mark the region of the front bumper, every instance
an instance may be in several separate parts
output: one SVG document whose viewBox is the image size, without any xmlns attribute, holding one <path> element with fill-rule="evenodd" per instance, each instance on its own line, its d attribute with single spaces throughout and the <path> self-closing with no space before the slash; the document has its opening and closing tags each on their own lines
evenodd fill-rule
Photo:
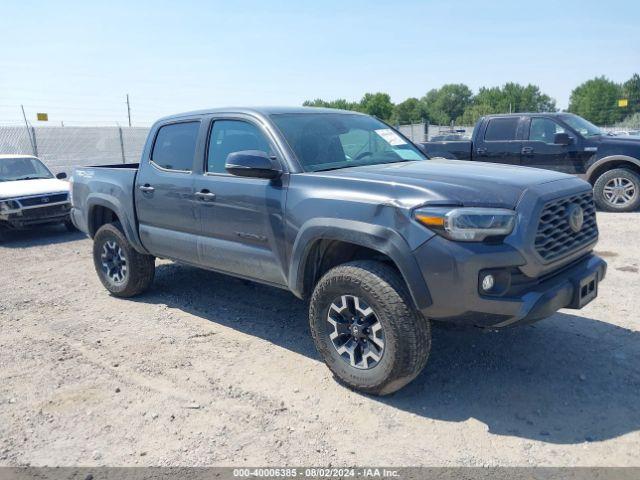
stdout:
<svg viewBox="0 0 640 480">
<path fill-rule="evenodd" d="M 463 244 L 436 237 L 418 248 L 415 253 L 426 283 L 432 298 L 432 304 L 421 311 L 427 318 L 486 327 L 498 328 L 529 323 L 548 317 L 563 308 L 581 308 L 586 301 L 598 293 L 593 291 L 605 276 L 607 266 L 604 260 L 589 252 L 568 264 L 562 265 L 538 278 L 527 277 L 520 268 L 527 264 L 519 252 L 509 245 Z M 480 273 L 487 269 L 508 272 L 509 283 L 499 295 L 482 294 L 479 285 Z M 591 283 L 584 288 L 587 281 Z"/>
<path fill-rule="evenodd" d="M 18 229 L 23 229 L 42 225 L 60 223 L 67 221 L 70 216 L 70 203 L 62 203 L 64 204 L 48 205 L 43 207 L 31 208 L 27 208 L 5 214 L 0 215 L 0 221 L 11 228 Z"/>
</svg>

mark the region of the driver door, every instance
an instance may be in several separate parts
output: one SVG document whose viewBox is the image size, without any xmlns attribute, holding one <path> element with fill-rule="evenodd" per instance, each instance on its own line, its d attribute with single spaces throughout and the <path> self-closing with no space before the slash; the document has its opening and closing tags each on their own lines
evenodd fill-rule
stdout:
<svg viewBox="0 0 640 480">
<path fill-rule="evenodd" d="M 202 232 L 198 244 L 199 262 L 213 269 L 271 284 L 286 285 L 286 278 L 280 253 L 278 239 L 284 238 L 283 228 L 285 191 L 281 179 L 247 178 L 226 173 L 225 166 L 228 155 L 237 151 L 254 150 L 273 152 L 272 144 L 264 129 L 248 120 L 222 117 L 213 119 L 210 127 L 203 172 L 195 178 L 195 187 Z"/>
</svg>

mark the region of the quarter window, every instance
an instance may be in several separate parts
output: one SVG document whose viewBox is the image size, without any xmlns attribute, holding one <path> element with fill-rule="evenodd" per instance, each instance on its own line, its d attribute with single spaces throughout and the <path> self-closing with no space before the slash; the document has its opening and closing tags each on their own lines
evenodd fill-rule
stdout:
<svg viewBox="0 0 640 480">
<path fill-rule="evenodd" d="M 519 117 L 509 117 L 507 118 L 494 118 L 489 120 L 485 135 L 485 141 L 511 141 L 516 139 L 516 135 Z"/>
<path fill-rule="evenodd" d="M 538 141 L 550 144 L 554 144 L 554 138 L 556 133 L 566 133 L 566 130 L 557 123 L 547 118 L 537 117 L 533 117 L 531 121 L 529 136 L 529 141 Z"/>
<path fill-rule="evenodd" d="M 152 161 L 157 165 L 165 169 L 183 171 L 191 171 L 193 163 L 200 122 L 185 122 L 162 126 L 159 130 L 156 138 L 152 154 Z"/>
<path fill-rule="evenodd" d="M 247 122 L 234 120 L 220 120 L 214 122 L 210 137 L 207 160 L 207 172 L 216 173 L 225 173 L 225 167 L 227 158 L 229 154 L 240 151 L 253 150 L 263 151 L 267 154 L 271 150 L 268 142 L 264 136 L 257 127 Z"/>
</svg>

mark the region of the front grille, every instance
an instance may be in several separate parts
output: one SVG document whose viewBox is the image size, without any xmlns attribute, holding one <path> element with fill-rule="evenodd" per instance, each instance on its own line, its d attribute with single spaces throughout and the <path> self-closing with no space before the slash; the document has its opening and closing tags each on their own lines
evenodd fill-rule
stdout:
<svg viewBox="0 0 640 480">
<path fill-rule="evenodd" d="M 66 203 L 61 205 L 55 205 L 37 208 L 33 208 L 27 209 L 22 210 L 22 214 L 21 218 L 28 219 L 41 219 L 51 217 L 55 217 L 63 215 L 69 212 L 69 207 Z"/>
<path fill-rule="evenodd" d="M 591 191 L 552 201 L 546 204 L 541 214 L 535 241 L 535 248 L 542 259 L 548 262 L 558 259 L 567 255 L 594 241 L 598 235 L 594 203 Z M 571 228 L 569 215 L 575 204 L 583 210 L 584 219 L 582 227 L 576 232 Z"/>
<path fill-rule="evenodd" d="M 64 202 L 68 201 L 68 193 L 58 193 L 54 194 L 42 195 L 30 197 L 21 198 L 17 201 L 24 207 L 30 207 L 34 206 L 45 205 L 49 203 L 55 203 Z"/>
</svg>

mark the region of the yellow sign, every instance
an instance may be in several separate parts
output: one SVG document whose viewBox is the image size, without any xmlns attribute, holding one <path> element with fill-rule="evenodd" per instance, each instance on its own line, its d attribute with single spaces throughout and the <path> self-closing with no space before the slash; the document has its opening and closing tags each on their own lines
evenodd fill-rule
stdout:
<svg viewBox="0 0 640 480">
<path fill-rule="evenodd" d="M 619 99 L 618 102 L 618 106 L 621 107 L 627 107 L 628 105 L 628 99 Z"/>
<path fill-rule="evenodd" d="M 40 121 L 48 121 L 48 114 L 46 113 L 37 113 L 37 120 Z"/>
</svg>

